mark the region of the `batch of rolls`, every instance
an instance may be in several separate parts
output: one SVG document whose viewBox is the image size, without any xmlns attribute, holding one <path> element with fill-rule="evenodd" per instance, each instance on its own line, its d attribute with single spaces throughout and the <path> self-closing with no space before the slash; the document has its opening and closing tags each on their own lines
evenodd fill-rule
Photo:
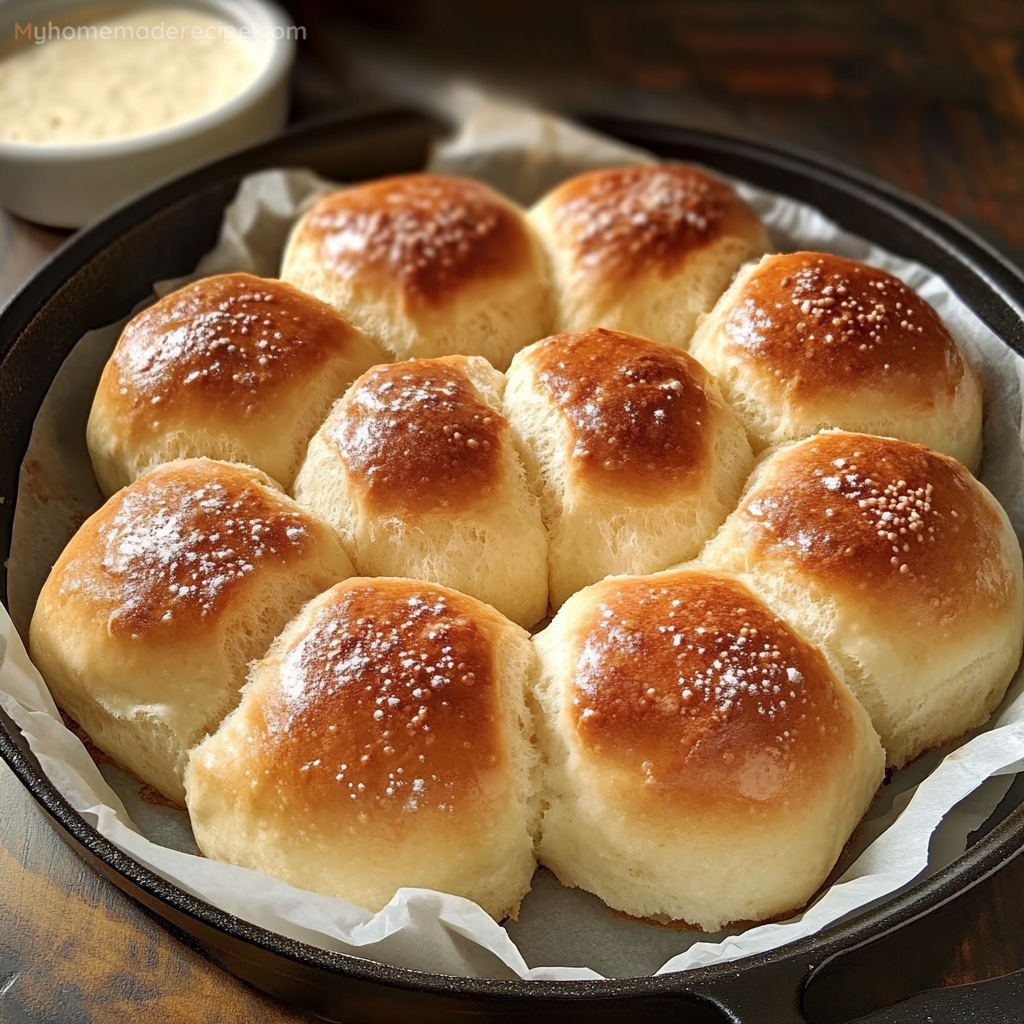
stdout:
<svg viewBox="0 0 1024 1024">
<path fill-rule="evenodd" d="M 870 266 L 822 253 L 771 254 L 765 227 L 729 185 L 693 168 L 665 165 L 595 171 L 564 182 L 527 213 L 473 180 L 411 174 L 339 190 L 317 200 L 293 227 L 278 281 L 234 273 L 198 280 L 159 300 L 128 323 L 102 375 L 88 425 L 88 445 L 106 502 L 71 539 L 43 587 L 30 628 L 31 654 L 63 710 L 116 762 L 188 810 L 201 852 L 376 911 L 402 887 L 428 887 L 471 898 L 496 918 L 515 914 L 538 862 L 627 915 L 712 929 L 794 912 L 823 884 L 882 783 L 885 773 L 985 722 L 1017 669 L 1024 631 L 1021 549 L 1003 509 L 973 475 L 981 458 L 982 396 L 978 378 L 933 308 L 897 279 Z"/>
</svg>

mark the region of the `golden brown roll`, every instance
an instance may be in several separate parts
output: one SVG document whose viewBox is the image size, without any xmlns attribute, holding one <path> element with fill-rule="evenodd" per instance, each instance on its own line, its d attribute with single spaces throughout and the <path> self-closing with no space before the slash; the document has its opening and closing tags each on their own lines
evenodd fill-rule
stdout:
<svg viewBox="0 0 1024 1024">
<path fill-rule="evenodd" d="M 547 541 L 537 499 L 530 491 L 502 407 L 503 377 L 480 357 L 451 356 L 375 367 L 358 379 L 313 439 L 294 488 L 295 500 L 332 524 L 361 576 L 408 576 L 452 587 L 492 605 L 513 621 L 528 627 L 543 617 L 547 607 Z"/>
<path fill-rule="evenodd" d="M 556 330 L 564 332 L 599 326 L 625 331 L 685 349 L 700 315 L 711 309 L 742 264 L 770 249 L 770 240 L 758 217 L 725 182 L 693 167 L 664 165 L 598 170 L 571 178 L 544 197 L 528 215 L 549 252 L 558 304 Z"/>
<path fill-rule="evenodd" d="M 509 372 L 505 396 L 506 413 L 522 449 L 531 486 L 541 497 L 541 509 L 550 537 L 550 602 L 555 610 L 577 590 L 611 573 L 650 573 L 694 556 L 736 503 L 754 460 L 742 429 L 711 376 L 697 361 L 682 351 L 617 331 L 595 329 L 549 337 L 518 354 Z"/>
<path fill-rule="evenodd" d="M 117 493 L 81 527 L 56 562 L 39 596 L 30 627 L 30 654 L 59 705 L 82 726 L 97 746 L 124 767 L 171 799 L 184 800 L 182 777 L 186 753 L 236 705 L 250 660 L 263 655 L 276 635 L 306 601 L 352 573 L 351 565 L 331 530 L 274 487 L 265 475 L 249 467 L 201 459 L 166 463 Z"/>
<path fill-rule="evenodd" d="M 525 691 L 536 678 L 536 657 L 525 632 L 479 601 L 440 587 L 408 579 L 346 580 L 308 604 L 254 668 L 237 711 L 191 753 L 187 777 L 188 805 L 197 842 L 206 856 L 266 872 L 299 887 L 335 896 L 375 911 L 386 905 L 400 887 L 433 888 L 474 900 L 496 918 L 516 913 L 535 868 L 531 835 L 536 826 L 535 755 Z"/>
<path fill-rule="evenodd" d="M 686 922 L 712 932 L 731 922 L 762 920 L 800 908 L 825 879 L 883 779 L 884 755 L 866 714 L 820 652 L 769 611 L 741 581 L 715 570 L 686 568 L 645 577 L 611 577 L 570 597 L 549 627 L 533 639 L 543 667 L 536 695 L 543 712 L 539 736 L 545 767 L 539 859 L 565 884 L 594 892 L 610 906 L 637 917 Z"/>
<path fill-rule="evenodd" d="M 201 279 L 170 294 L 134 317 L 125 328 L 103 372 L 89 417 L 87 440 L 97 478 L 103 492 L 109 496 L 156 465 L 176 459 L 203 456 L 254 465 L 285 487 L 290 486 L 309 440 L 335 401 L 362 371 L 386 358 L 384 351 L 329 306 L 285 283 L 237 272 Z"/>
<path fill-rule="evenodd" d="M 865 264 L 824 253 L 800 252 L 765 257 L 757 264 L 743 269 L 695 334 L 690 351 L 714 373 L 757 450 L 809 437 L 823 428 L 833 427 L 919 442 L 956 458 L 975 471 L 981 456 L 982 398 L 979 382 L 944 323 L 930 306 L 894 276 Z"/>
<path fill-rule="evenodd" d="M 1002 507 L 960 462 L 925 447 L 899 440 L 829 431 L 779 451 L 758 468 L 741 503 L 702 554 L 702 561 L 742 574 L 773 609 L 824 648 L 869 713 L 887 751 L 889 763 L 898 766 L 986 721 L 1004 694 L 1020 660 L 1024 627 L 1024 590 L 1020 546 Z"/>
<path fill-rule="evenodd" d="M 281 277 L 331 304 L 400 359 L 462 354 L 482 356 L 503 371 L 517 350 L 549 332 L 553 312 L 548 270 L 544 254 L 521 210 L 484 185 L 466 178 L 412 174 L 386 178 L 325 195 L 296 223 L 283 258 Z"/>
</svg>

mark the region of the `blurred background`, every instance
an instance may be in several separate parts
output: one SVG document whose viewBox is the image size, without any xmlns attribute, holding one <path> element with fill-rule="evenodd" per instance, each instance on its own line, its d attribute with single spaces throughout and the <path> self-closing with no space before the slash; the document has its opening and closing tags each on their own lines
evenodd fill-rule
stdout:
<svg viewBox="0 0 1024 1024">
<path fill-rule="evenodd" d="M 436 110 L 448 84 L 467 81 L 500 97 L 532 104 L 568 115 L 622 114 L 733 134 L 813 153 L 874 174 L 959 218 L 1016 263 L 1024 267 L 1024 0 L 334 0 L 278 0 L 305 31 L 292 75 L 292 124 L 396 102 Z M 0 1021 L 66 1023 L 141 1020 L 131 1009 L 141 1002 L 152 1008 L 143 1019 L 172 1022 L 309 1021 L 264 1001 L 175 940 L 64 849 L 10 771 L 0 768 Z M 41 227 L 0 210 L 0 308 L 71 232 Z M 1005 910 L 986 906 L 971 941 L 959 947 L 952 983 L 979 977 L 999 961 L 999 936 L 1016 926 L 1015 901 L 1007 897 Z"/>
<path fill-rule="evenodd" d="M 446 80 L 461 79 L 565 113 L 615 113 L 669 121 L 795 146 L 860 167 L 928 200 L 967 223 L 1019 264 L 1024 264 L 1024 2 L 1018 0 L 517 0 L 347 0 L 341 3 L 283 0 L 296 23 L 307 28 L 295 74 L 293 120 L 311 118 L 382 95 L 424 104 Z"/>
<path fill-rule="evenodd" d="M 491 0 L 277 0 L 304 31 L 292 77 L 291 124 L 395 102 L 436 110 L 447 84 L 471 82 L 500 98 L 523 101 L 568 115 L 623 114 L 724 132 L 812 152 L 872 173 L 956 216 L 1019 265 L 1024 265 L 1024 0 Z M 0 210 L 0 308 L 68 234 L 19 220 Z"/>
</svg>

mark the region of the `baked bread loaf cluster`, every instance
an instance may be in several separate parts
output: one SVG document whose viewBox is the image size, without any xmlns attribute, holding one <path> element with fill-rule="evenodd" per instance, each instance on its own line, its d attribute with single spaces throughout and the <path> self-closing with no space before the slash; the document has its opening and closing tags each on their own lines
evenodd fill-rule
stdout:
<svg viewBox="0 0 1024 1024">
<path fill-rule="evenodd" d="M 550 332 L 553 304 L 546 258 L 522 211 L 486 186 L 468 179 L 420 174 L 392 177 L 325 195 L 297 222 L 282 260 L 281 278 L 332 305 L 399 359 L 465 354 L 481 355 L 499 370 L 505 370 L 516 350 Z"/>
<path fill-rule="evenodd" d="M 432 888 L 468 896 L 497 918 L 516 913 L 534 871 L 533 836 L 538 813 L 531 717 L 526 706 L 527 688 L 536 675 L 536 656 L 527 633 L 485 604 L 445 588 L 407 579 L 349 579 L 308 603 L 254 669 L 238 709 L 192 753 L 188 773 L 188 803 L 196 839 L 207 855 L 264 871 L 300 886 L 336 895 L 376 912 L 402 887 Z"/>
<path fill-rule="evenodd" d="M 529 346 L 516 356 L 508 375 L 504 406 L 521 444 L 532 488 L 538 493 L 550 540 L 550 604 L 555 611 L 576 591 L 611 574 L 652 572 L 694 556 L 735 505 L 754 460 L 747 438 L 713 377 L 686 352 L 617 331 L 593 327 L 585 331 L 556 335 Z"/>
<path fill-rule="evenodd" d="M 786 914 L 805 904 L 826 879 L 891 764 L 896 767 L 986 721 L 1016 671 L 1024 632 L 1024 576 L 1019 545 L 1002 508 L 973 475 L 981 455 L 981 392 L 975 373 L 932 308 L 891 275 L 821 252 L 772 255 L 765 227 L 729 185 L 695 168 L 663 166 L 602 170 L 567 181 L 527 213 L 475 181 L 426 175 L 394 177 L 324 195 L 294 225 L 279 281 L 234 274 L 201 280 L 165 298 L 130 321 L 100 381 L 87 431 L 91 456 L 108 501 L 75 535 L 44 585 L 31 626 L 31 653 L 62 707 L 119 763 L 188 809 L 203 853 L 378 910 L 409 885 L 470 897 L 496 917 L 516 913 L 538 859 L 561 878 L 634 917 L 711 928 Z"/>
<path fill-rule="evenodd" d="M 986 721 L 1018 669 L 1024 635 L 1024 600 L 1020 546 L 1005 513 L 986 488 L 958 461 L 919 444 L 861 434 L 829 431 L 782 449 L 758 467 L 740 504 L 702 554 L 705 562 L 742 574 L 776 610 L 828 653 L 869 713 L 885 745 L 890 764 L 898 766 Z"/>
<path fill-rule="evenodd" d="M 564 332 L 599 326 L 624 331 L 678 347 L 687 347 L 699 317 L 711 309 L 742 264 L 772 249 L 766 230 L 757 216 L 727 183 L 696 168 L 681 166 L 647 166 L 595 171 L 574 177 L 553 190 L 530 211 L 530 219 L 542 239 L 551 261 L 557 305 L 556 330 Z"/>
<path fill-rule="evenodd" d="M 374 367 L 356 381 L 314 437 L 294 488 L 295 499 L 334 526 L 359 573 L 366 576 L 406 576 L 438 582 L 481 599 L 526 628 L 544 617 L 548 605 L 547 542 L 536 497 L 530 491 L 503 409 L 504 377 L 482 357 L 450 356 Z"/>
<path fill-rule="evenodd" d="M 30 653 L 58 703 L 85 729 L 96 745 L 142 780 L 174 800 L 184 800 L 183 775 L 187 752 L 236 705 L 251 660 L 263 655 L 272 641 L 305 602 L 354 571 L 333 531 L 281 493 L 263 473 L 249 467 L 199 459 L 164 464 L 118 492 L 85 522 L 62 553 L 40 593 L 30 627 Z"/>
<path fill-rule="evenodd" d="M 641 918 L 683 920 L 712 932 L 731 922 L 765 919 L 804 904 L 828 873 L 882 780 L 885 756 L 865 711 L 829 666 L 823 654 L 775 615 L 740 581 L 710 569 L 686 568 L 645 577 L 611 577 L 574 595 L 535 641 L 543 668 L 536 696 L 543 710 L 540 740 L 545 756 L 544 796 L 546 803 L 539 854 L 564 882 L 594 892 L 615 908 Z"/>
<path fill-rule="evenodd" d="M 757 451 L 804 438 L 830 427 L 920 442 L 954 457 L 976 472 L 981 458 L 982 397 L 979 381 L 936 311 L 897 278 L 876 268 L 831 254 L 799 252 L 765 256 L 757 263 L 743 269 L 692 338 L 691 353 L 718 377 L 725 395 L 748 432 Z"/>
<path fill-rule="evenodd" d="M 167 296 L 131 319 L 103 371 L 88 421 L 87 441 L 100 489 L 109 496 L 160 463 L 203 455 L 257 466 L 284 487 L 290 487 L 311 438 L 337 398 L 361 372 L 388 358 L 382 348 L 355 328 L 333 308 L 283 282 L 240 273 L 203 278 Z"/>
</svg>

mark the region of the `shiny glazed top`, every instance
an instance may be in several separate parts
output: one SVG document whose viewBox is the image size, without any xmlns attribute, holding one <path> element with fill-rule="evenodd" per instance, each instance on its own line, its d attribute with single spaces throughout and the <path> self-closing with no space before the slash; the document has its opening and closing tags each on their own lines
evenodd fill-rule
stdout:
<svg viewBox="0 0 1024 1024">
<path fill-rule="evenodd" d="M 281 397 L 300 389 L 318 367 L 346 354 L 346 347 L 357 332 L 342 316 L 326 304 L 279 280 L 257 278 L 243 272 L 206 277 L 172 293 L 134 317 L 124 330 L 102 376 L 96 397 L 125 409 L 122 414 L 154 430 L 168 420 L 209 416 L 237 421 L 256 418 Z"/>
<path fill-rule="evenodd" d="M 440 510 L 456 512 L 476 507 L 488 500 L 503 481 L 501 446 L 508 433 L 507 421 L 478 396 L 465 373 L 466 356 L 431 358 L 374 367 L 361 377 L 324 426 L 326 441 L 336 449 L 367 506 L 381 514 L 410 515 Z"/>
<path fill-rule="evenodd" d="M 746 239 L 763 252 L 764 230 L 758 218 L 726 182 L 692 167 L 665 165 L 600 170 L 578 175 L 558 187 L 542 204 L 550 213 L 559 242 L 570 250 L 576 271 L 611 283 L 625 285 L 642 273 L 654 272 L 666 276 L 676 272 L 690 255 L 729 235 Z"/>
<path fill-rule="evenodd" d="M 709 374 L 691 357 L 680 350 L 617 331 L 594 328 L 585 331 L 555 335 L 537 344 L 527 357 L 538 387 L 557 405 L 570 426 L 572 445 L 569 458 L 572 474 L 577 481 L 603 490 L 628 491 L 657 497 L 683 486 L 700 487 L 711 453 L 715 404 L 704 389 Z"/>
<path fill-rule="evenodd" d="M 648 577 L 619 578 L 599 584 L 587 614 L 578 625 L 574 640 L 575 670 L 567 704 L 580 752 L 602 770 L 610 768 L 624 789 L 657 806 L 668 800 L 747 815 L 751 810 L 805 800 L 827 774 L 845 761 L 853 740 L 854 720 L 823 655 L 769 611 L 747 587 L 731 576 L 706 569 L 684 569 Z"/>
<path fill-rule="evenodd" d="M 967 469 L 955 460 L 918 444 L 861 434 L 826 432 L 780 451 L 767 466 L 762 481 L 747 494 L 734 516 L 741 543 L 758 571 L 771 571 L 773 567 L 799 571 L 804 579 L 821 585 L 828 592 L 855 598 L 859 609 L 897 621 L 952 625 L 966 616 L 1004 610 L 1014 598 L 1013 573 L 1003 563 L 1002 522 Z"/>
<path fill-rule="evenodd" d="M 342 815 L 386 829 L 441 815 L 455 825 L 487 811 L 488 802 L 508 791 L 510 784 L 490 618 L 479 602 L 444 588 L 413 580 L 380 578 L 346 580 L 318 599 L 305 629 L 273 653 L 274 676 L 259 671 L 254 696 L 259 696 L 260 737 L 252 747 L 285 799 L 316 815 Z"/>
<path fill-rule="evenodd" d="M 927 404 L 940 394 L 952 395 L 966 372 L 964 360 L 947 328 L 929 304 L 892 275 L 862 263 L 823 253 L 801 252 L 767 257 L 744 285 L 722 327 L 722 342 L 728 357 L 753 366 L 758 374 L 780 383 L 793 398 L 807 400 L 860 388 L 879 390 L 896 389 L 903 400 Z"/>
<path fill-rule="evenodd" d="M 312 245 L 326 269 L 345 279 L 373 275 L 401 292 L 407 302 L 420 310 L 438 307 L 469 286 L 517 274 L 532 263 L 532 248 L 522 214 L 485 185 L 465 178 L 423 174 L 410 174 L 381 179 L 364 185 L 331 193 L 316 202 L 303 219 L 296 241 Z"/>
<path fill-rule="evenodd" d="M 316 555 L 316 532 L 323 528 L 299 509 L 287 496 L 272 488 L 263 474 L 248 467 L 202 459 L 165 463 L 115 494 L 81 527 L 59 558 L 52 573 L 62 599 L 88 603 L 113 636 L 127 640 L 182 642 L 182 634 L 199 629 L 216 629 L 218 617 L 261 571 L 271 566 L 280 571 Z"/>
</svg>

